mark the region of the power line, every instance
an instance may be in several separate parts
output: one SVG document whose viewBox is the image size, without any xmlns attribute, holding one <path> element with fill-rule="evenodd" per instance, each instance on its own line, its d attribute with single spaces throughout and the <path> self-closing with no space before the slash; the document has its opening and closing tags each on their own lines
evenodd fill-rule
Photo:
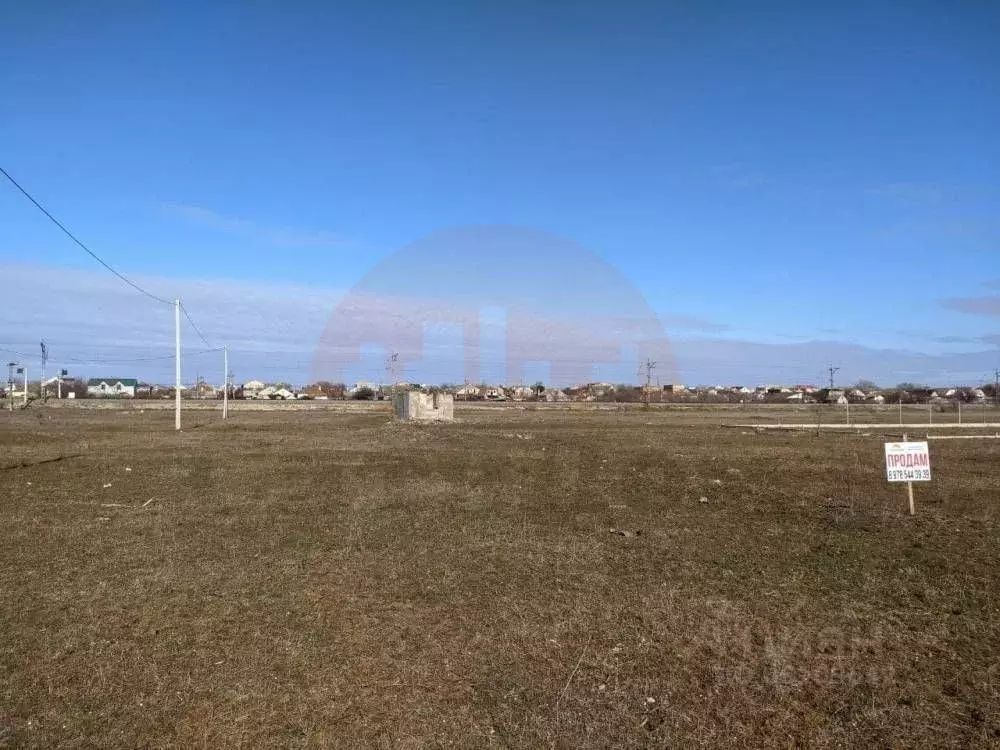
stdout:
<svg viewBox="0 0 1000 750">
<path fill-rule="evenodd" d="M 107 263 L 81 241 L 43 206 L 0 165 L 0 173 L 12 184 L 40 211 L 68 237 L 107 270 L 133 288 L 148 297 L 160 303 L 169 305 L 173 303 L 147 291 Z"/>
<path fill-rule="evenodd" d="M 144 357 L 130 358 L 110 358 L 94 357 L 90 358 L 68 357 L 56 357 L 57 361 L 71 364 L 96 365 L 126 364 L 136 362 L 142 362 L 174 360 L 175 354 Z M 19 351 L 0 347 L 0 352 L 13 354 L 23 359 L 40 360 L 40 355 L 26 354 Z M 221 347 L 208 349 L 182 352 L 188 357 L 202 355 L 224 351 Z"/>
<path fill-rule="evenodd" d="M 180 305 L 181 310 L 192 327 L 205 346 L 211 348 L 211 344 L 207 340 L 196 325 L 183 304 L 182 302 Z"/>
<path fill-rule="evenodd" d="M 158 361 L 175 360 L 175 354 L 158 356 L 124 359 L 97 359 L 61 358 L 60 361 L 80 365 L 89 365 L 96 366 Z M 224 350 L 221 348 L 182 352 L 185 357 L 198 356 L 211 353 L 215 353 Z"/>
<path fill-rule="evenodd" d="M 33 359 L 38 358 L 38 355 L 28 355 L 18 351 L 10 349 L 4 348 L 0 348 L 0 351 L 10 354 L 13 354 L 20 358 L 25 359 Z"/>
</svg>

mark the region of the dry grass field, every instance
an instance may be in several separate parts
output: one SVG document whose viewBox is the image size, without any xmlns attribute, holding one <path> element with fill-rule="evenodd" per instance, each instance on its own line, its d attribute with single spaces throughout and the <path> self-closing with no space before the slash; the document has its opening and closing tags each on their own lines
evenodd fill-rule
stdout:
<svg viewBox="0 0 1000 750">
<path fill-rule="evenodd" d="M 904 488 L 885 483 L 881 435 L 756 431 L 716 426 L 704 411 L 466 409 L 452 425 L 401 426 L 375 407 L 362 411 L 236 411 L 225 424 L 212 412 L 191 412 L 184 432 L 175 434 L 169 411 L 32 408 L 0 419 L 0 747 L 212 748 L 235 747 L 1000 747 L 1000 534 L 1000 441 L 957 440 L 932 443 L 934 482 L 917 487 L 917 517 L 907 516 Z"/>
</svg>

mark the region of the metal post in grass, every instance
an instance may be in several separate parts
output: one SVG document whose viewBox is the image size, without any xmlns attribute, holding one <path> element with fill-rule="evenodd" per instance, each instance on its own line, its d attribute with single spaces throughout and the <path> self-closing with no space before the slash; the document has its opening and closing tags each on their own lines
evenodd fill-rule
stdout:
<svg viewBox="0 0 1000 750">
<path fill-rule="evenodd" d="M 911 516 L 915 516 L 915 505 L 912 481 L 908 481 L 907 484 L 908 499 L 909 513 Z M 908 436 L 904 432 L 903 438 L 903 442 L 908 442 Z"/>
</svg>

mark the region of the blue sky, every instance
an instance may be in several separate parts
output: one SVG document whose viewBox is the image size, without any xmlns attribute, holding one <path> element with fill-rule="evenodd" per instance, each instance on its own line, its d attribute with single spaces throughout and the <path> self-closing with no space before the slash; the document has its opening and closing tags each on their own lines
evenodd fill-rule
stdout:
<svg viewBox="0 0 1000 750">
<path fill-rule="evenodd" d="M 386 3 L 336 7 L 327 3 L 176 3 L 160 7 L 122 2 L 5 4 L 0 13 L 6 41 L 0 53 L 0 137 L 3 166 L 107 261 L 169 296 L 180 294 L 212 342 L 242 342 L 235 358 L 256 374 L 302 380 L 327 316 L 379 263 L 390 264 L 400 249 L 444 229 L 480 224 L 528 227 L 570 240 L 616 269 L 660 317 L 673 347 L 672 378 L 693 382 L 791 379 L 816 381 L 828 361 L 845 364 L 845 377 L 939 381 L 984 379 L 1000 358 L 1000 4 L 914 2 L 883 3 L 719 2 L 688 3 Z M 45 337 L 56 355 L 81 362 L 169 354 L 171 322 L 146 299 L 103 286 L 95 263 L 53 228 L 10 185 L 0 185 L 0 257 L 9 271 L 0 346 L 22 350 Z M 589 288 L 572 263 L 547 261 L 544 250 L 518 260 L 550 274 L 550 287 Z M 169 379 L 168 363 L 125 365 L 152 378 Z M 424 356 L 407 374 L 444 378 Z M 422 270 L 410 266 L 398 272 L 419 288 Z M 354 376 L 378 369 L 378 341 L 368 362 Z M 540 307 L 556 315 L 554 301 L 539 298 Z"/>
</svg>

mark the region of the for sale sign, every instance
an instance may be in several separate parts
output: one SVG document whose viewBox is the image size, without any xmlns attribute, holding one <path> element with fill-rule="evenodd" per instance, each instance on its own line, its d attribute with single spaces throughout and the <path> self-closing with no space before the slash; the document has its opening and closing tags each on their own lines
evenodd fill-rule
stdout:
<svg viewBox="0 0 1000 750">
<path fill-rule="evenodd" d="M 927 441 L 922 442 L 907 442 L 885 443 L 885 450 L 887 477 L 889 482 L 931 481 L 931 472 L 929 454 Z"/>
</svg>

